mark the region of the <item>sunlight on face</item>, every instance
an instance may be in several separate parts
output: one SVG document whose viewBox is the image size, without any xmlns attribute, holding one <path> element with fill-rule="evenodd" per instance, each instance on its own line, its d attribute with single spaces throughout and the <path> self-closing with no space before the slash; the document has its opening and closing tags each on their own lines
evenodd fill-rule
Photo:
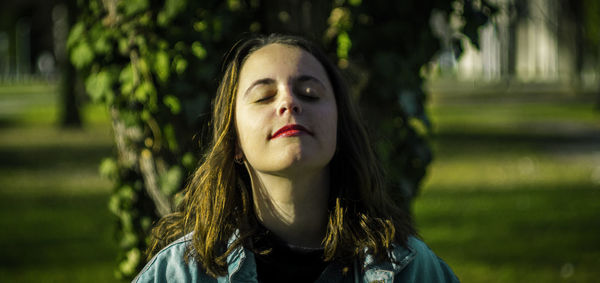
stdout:
<svg viewBox="0 0 600 283">
<path fill-rule="evenodd" d="M 256 51 L 249 56 L 241 69 L 236 97 L 235 122 L 241 150 L 250 167 L 256 171 L 281 175 L 301 173 L 310 170 L 324 170 L 332 158 L 336 148 L 337 128 L 337 108 L 333 90 L 325 70 L 315 57 L 300 48 L 281 44 L 270 44 Z"/>
</svg>

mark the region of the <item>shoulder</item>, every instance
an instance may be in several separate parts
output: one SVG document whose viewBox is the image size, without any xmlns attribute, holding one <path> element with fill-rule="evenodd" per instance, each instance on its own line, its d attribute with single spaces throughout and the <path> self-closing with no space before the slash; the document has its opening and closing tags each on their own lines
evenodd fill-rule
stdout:
<svg viewBox="0 0 600 283">
<path fill-rule="evenodd" d="M 393 253 L 396 260 L 405 260 L 405 264 L 402 269 L 398 274 L 396 282 L 460 282 L 449 266 L 432 251 L 423 241 L 411 236 L 408 240 L 407 244 L 407 248 L 401 247 L 396 247 Z M 403 257 L 398 258 L 398 255 L 406 255 Z"/>
<path fill-rule="evenodd" d="M 390 252 L 390 260 L 381 262 L 376 261 L 373 256 L 367 255 L 364 264 L 363 282 L 406 282 L 417 283 L 440 282 L 460 282 L 448 265 L 435 254 L 423 241 L 411 236 L 405 245 L 398 245 L 394 244 L 393 248 Z"/>
<path fill-rule="evenodd" d="M 169 244 L 155 255 L 146 265 L 132 282 L 213 282 L 214 279 L 204 274 L 199 267 L 199 265 L 192 257 L 186 262 L 184 258 L 189 249 L 188 249 L 191 244 L 191 234 L 189 234 Z"/>
</svg>

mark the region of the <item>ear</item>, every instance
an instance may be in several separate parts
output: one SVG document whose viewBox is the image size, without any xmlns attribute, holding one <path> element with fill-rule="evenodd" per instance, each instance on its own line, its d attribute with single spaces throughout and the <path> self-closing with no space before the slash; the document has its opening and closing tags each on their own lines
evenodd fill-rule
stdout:
<svg viewBox="0 0 600 283">
<path fill-rule="evenodd" d="M 243 152 L 239 143 L 240 142 L 236 142 L 235 147 L 235 153 L 234 158 L 237 160 L 242 160 L 244 156 Z"/>
</svg>

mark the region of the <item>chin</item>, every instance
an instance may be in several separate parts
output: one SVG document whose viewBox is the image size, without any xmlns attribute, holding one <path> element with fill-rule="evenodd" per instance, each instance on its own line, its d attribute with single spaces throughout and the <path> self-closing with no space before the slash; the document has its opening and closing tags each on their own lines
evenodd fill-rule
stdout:
<svg viewBox="0 0 600 283">
<path fill-rule="evenodd" d="M 277 171 L 278 171 L 284 174 L 295 175 L 300 175 L 312 172 L 323 170 L 328 167 L 329 161 L 315 158 L 292 158 L 279 164 L 280 165 Z"/>
</svg>

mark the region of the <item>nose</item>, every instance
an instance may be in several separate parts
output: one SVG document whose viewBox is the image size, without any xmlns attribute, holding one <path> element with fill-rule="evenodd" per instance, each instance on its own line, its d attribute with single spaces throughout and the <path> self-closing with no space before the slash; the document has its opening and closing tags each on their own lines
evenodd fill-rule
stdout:
<svg viewBox="0 0 600 283">
<path fill-rule="evenodd" d="M 292 112 L 288 114 L 302 114 L 302 108 L 301 104 L 297 99 L 292 90 L 290 86 L 284 86 L 280 91 L 280 95 L 281 99 L 278 105 L 277 113 L 280 115 L 284 115 L 287 111 Z"/>
</svg>

